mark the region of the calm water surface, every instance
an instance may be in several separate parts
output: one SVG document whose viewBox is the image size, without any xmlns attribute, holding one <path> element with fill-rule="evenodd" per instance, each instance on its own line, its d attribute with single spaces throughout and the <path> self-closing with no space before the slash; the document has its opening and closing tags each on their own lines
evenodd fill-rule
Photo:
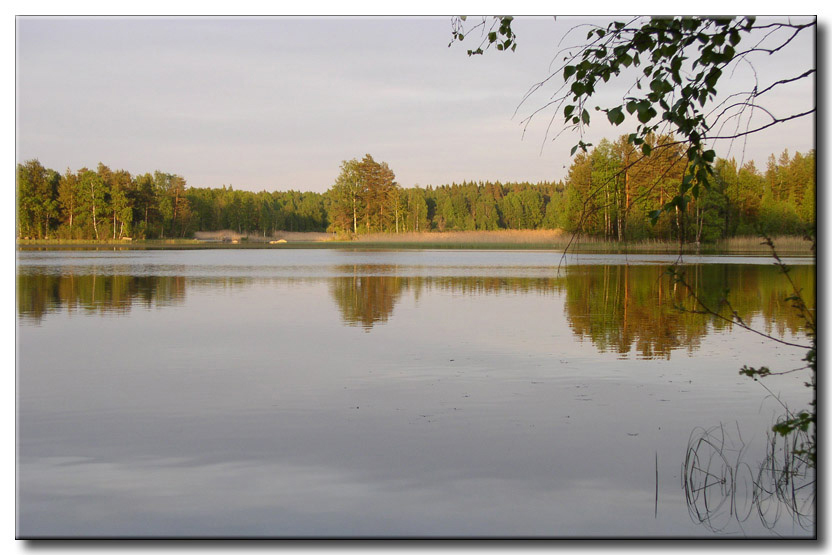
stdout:
<svg viewBox="0 0 832 555">
<path fill-rule="evenodd" d="M 800 366 L 804 353 L 720 321 L 680 310 L 697 308 L 686 289 L 664 273 L 676 258 L 658 255 L 572 255 L 532 251 L 370 251 L 258 250 L 18 252 L 17 274 L 18 536 L 698 536 L 702 535 L 809 536 L 814 535 L 814 486 L 811 472 L 780 487 L 780 501 L 770 470 L 786 464 L 781 442 L 770 445 L 767 430 L 785 410 L 772 393 L 792 409 L 804 408 L 810 396 L 801 373 L 767 379 L 764 386 L 737 373 L 744 364 L 785 370 Z M 702 300 L 716 307 L 724 297 L 746 322 L 779 338 L 805 344 L 800 320 L 783 300 L 791 290 L 768 258 L 686 256 L 680 269 Z M 792 277 L 814 307 L 814 261 L 795 259 Z"/>
</svg>

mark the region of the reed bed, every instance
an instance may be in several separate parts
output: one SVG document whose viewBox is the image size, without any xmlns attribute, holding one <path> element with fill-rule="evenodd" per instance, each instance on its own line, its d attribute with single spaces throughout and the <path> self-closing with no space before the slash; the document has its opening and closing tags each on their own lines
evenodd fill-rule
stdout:
<svg viewBox="0 0 832 555">
<path fill-rule="evenodd" d="M 359 235 L 352 241 L 363 243 L 483 243 L 510 243 L 525 244 L 532 243 L 536 244 L 560 242 L 567 243 L 570 236 L 562 230 L 498 230 L 494 231 L 455 231 L 433 232 L 378 233 Z"/>
<path fill-rule="evenodd" d="M 228 232 L 201 232 L 197 239 L 119 240 L 81 240 L 51 239 L 45 240 L 17 239 L 17 247 L 64 248 L 98 248 L 104 246 L 116 246 L 129 249 L 178 248 L 343 248 L 466 249 L 521 249 L 568 250 L 576 252 L 621 253 L 679 253 L 679 242 L 653 239 L 621 243 L 594 237 L 576 236 L 562 230 L 499 230 L 495 231 L 457 231 L 435 232 L 379 233 L 351 237 L 319 232 L 278 232 L 270 236 L 245 235 Z M 744 236 L 731 238 L 714 244 L 685 244 L 683 253 L 770 255 L 770 250 L 760 237 Z M 779 236 L 772 239 L 778 254 L 796 256 L 812 256 L 811 242 L 797 236 Z M 273 242 L 282 239 L 286 241 L 279 244 Z"/>
<path fill-rule="evenodd" d="M 130 239 L 103 239 L 99 240 L 89 239 L 58 239 L 60 238 L 43 239 L 17 238 L 15 242 L 19 245 L 42 245 L 46 246 L 51 245 L 77 245 L 94 244 L 103 245 L 107 244 L 122 245 L 128 245 L 133 241 Z"/>
<path fill-rule="evenodd" d="M 195 239 L 202 241 L 226 241 L 268 242 L 282 239 L 288 241 L 294 242 L 301 241 L 305 242 L 316 241 L 326 241 L 333 240 L 336 236 L 335 234 L 322 232 L 303 232 L 277 231 L 268 235 L 253 233 L 245 233 L 229 230 L 220 230 L 216 231 L 199 231 L 194 234 Z"/>
<path fill-rule="evenodd" d="M 405 247 L 413 245 L 450 248 L 542 248 L 559 250 L 568 248 L 577 251 L 661 253 L 679 253 L 679 242 L 658 239 L 624 242 L 612 241 L 602 238 L 586 236 L 575 236 L 562 230 L 498 230 L 489 231 L 410 232 L 397 234 L 386 233 L 359 235 L 348 242 L 371 246 L 400 246 Z M 742 236 L 732 238 L 712 244 L 702 244 L 688 243 L 683 246 L 683 253 L 770 254 L 770 249 L 759 236 Z M 772 239 L 778 253 L 793 255 L 812 255 L 811 242 L 799 236 L 777 236 Z"/>
<path fill-rule="evenodd" d="M 754 254 L 759 253 L 770 254 L 772 249 L 766 244 L 760 236 L 737 236 L 718 242 L 715 246 L 718 250 L 736 253 L 745 253 Z M 775 249 L 778 254 L 795 254 L 812 255 L 812 242 L 800 236 L 776 236 L 771 238 L 774 245 Z"/>
</svg>

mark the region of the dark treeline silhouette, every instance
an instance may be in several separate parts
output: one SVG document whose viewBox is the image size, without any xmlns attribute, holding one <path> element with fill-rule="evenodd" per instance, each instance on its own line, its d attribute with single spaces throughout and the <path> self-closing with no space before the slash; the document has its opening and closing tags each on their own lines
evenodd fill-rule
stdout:
<svg viewBox="0 0 832 555">
<path fill-rule="evenodd" d="M 327 192 L 250 192 L 229 187 L 213 188 L 187 187 L 184 177 L 159 171 L 136 175 L 99 164 L 95 171 L 86 168 L 61 174 L 33 160 L 17 165 L 17 237 L 42 239 L 188 238 L 198 231 L 232 230 L 241 234 L 269 236 L 279 231 L 327 231 L 345 234 L 522 229 L 561 229 L 618 241 L 655 239 L 709 242 L 736 235 L 771 234 L 800 234 L 815 227 L 815 152 L 771 155 L 763 172 L 752 161 L 740 165 L 734 160 L 717 159 L 712 186 L 680 211 L 662 213 L 654 225 L 648 215 L 677 194 L 687 162 L 682 147 L 667 137 L 650 138 L 652 155 L 645 158 L 623 137 L 614 142 L 603 140 L 589 152 L 576 154 L 565 181 L 535 183 L 467 182 L 436 186 L 401 188 L 389 166 L 370 157 L 344 162 L 335 183 Z"/>
</svg>

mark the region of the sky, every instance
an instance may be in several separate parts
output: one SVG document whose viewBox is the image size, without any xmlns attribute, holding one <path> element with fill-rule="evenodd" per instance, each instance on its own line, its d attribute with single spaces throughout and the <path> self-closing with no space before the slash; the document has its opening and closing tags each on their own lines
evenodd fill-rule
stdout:
<svg viewBox="0 0 832 555">
<path fill-rule="evenodd" d="M 35 158 L 59 172 L 104 164 L 136 174 L 157 170 L 182 175 L 194 187 L 231 185 L 236 189 L 326 191 L 335 181 L 342 161 L 370 154 L 378 161 L 387 161 L 403 187 L 447 184 L 464 180 L 553 181 L 565 179 L 578 134 L 566 131 L 554 141 L 546 139 L 551 110 L 537 114 L 525 128 L 525 118 L 548 101 L 555 88 L 545 88 L 520 105 L 528 89 L 549 75 L 559 49 L 586 36 L 586 30 L 575 31 L 561 42 L 568 30 L 588 21 L 565 17 L 518 18 L 513 26 L 519 41 L 515 52 L 488 51 L 484 56 L 467 57 L 466 50 L 480 44 L 478 31 L 451 47 L 451 18 L 443 17 L 18 17 L 16 21 L 16 162 Z M 755 161 L 763 170 L 768 155 L 814 149 L 814 118 L 808 117 L 777 126 L 777 132 L 755 134 L 746 144 L 718 145 L 717 154 Z M 814 33 L 803 33 L 788 49 L 755 64 L 761 86 L 814 66 Z M 778 118 L 814 104 L 814 78 L 773 93 L 765 105 Z M 599 112 L 586 133 L 590 143 L 633 131 L 629 123 L 613 129 Z M 723 90 L 750 88 L 754 72 L 742 66 L 721 82 Z M 617 84 L 599 96 L 596 103 L 606 106 L 625 95 L 625 88 Z M 758 110 L 755 121 L 766 122 L 764 113 Z M 553 127 L 549 139 L 561 129 Z"/>
</svg>

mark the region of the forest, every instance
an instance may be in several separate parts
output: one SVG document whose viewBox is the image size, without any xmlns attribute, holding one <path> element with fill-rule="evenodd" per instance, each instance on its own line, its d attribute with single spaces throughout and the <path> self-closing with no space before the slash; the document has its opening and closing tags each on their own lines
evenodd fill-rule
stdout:
<svg viewBox="0 0 832 555">
<path fill-rule="evenodd" d="M 270 236 L 279 231 L 329 231 L 343 238 L 366 233 L 524 229 L 561 229 L 620 242 L 653 239 L 706 243 L 738 235 L 800 235 L 815 228 L 815 152 L 771 155 L 763 171 L 752 160 L 741 164 L 734 159 L 716 159 L 712 184 L 681 210 L 663 211 L 654 224 L 648 216 L 678 193 L 688 163 L 682 146 L 669 136 L 649 137 L 652 155 L 646 157 L 623 136 L 614 141 L 604 139 L 592 149 L 576 154 L 564 180 L 553 182 L 469 182 L 402 188 L 388 164 L 375 161 L 371 155 L 342 162 L 340 173 L 326 193 L 294 191 L 254 192 L 226 186 L 214 188 L 188 186 L 183 176 L 158 171 L 136 175 L 101 164 L 95 169 L 67 170 L 62 174 L 33 159 L 16 165 L 17 238 L 97 240 L 186 238 L 198 231 L 232 230 L 244 235 Z"/>
</svg>

